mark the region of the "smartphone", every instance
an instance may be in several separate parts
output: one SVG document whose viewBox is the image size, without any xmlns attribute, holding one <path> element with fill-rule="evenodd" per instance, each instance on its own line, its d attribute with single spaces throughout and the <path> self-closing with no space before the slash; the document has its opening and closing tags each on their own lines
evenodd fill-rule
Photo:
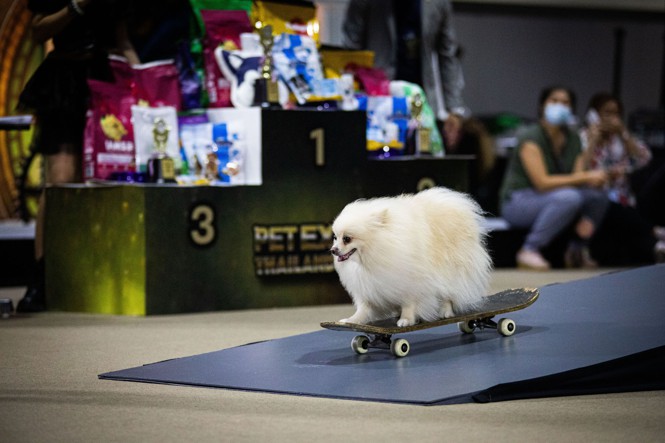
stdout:
<svg viewBox="0 0 665 443">
<path fill-rule="evenodd" d="M 586 116 L 586 120 L 587 124 L 592 125 L 596 125 L 600 123 L 600 119 L 599 115 L 595 109 L 591 109 L 587 112 Z"/>
</svg>

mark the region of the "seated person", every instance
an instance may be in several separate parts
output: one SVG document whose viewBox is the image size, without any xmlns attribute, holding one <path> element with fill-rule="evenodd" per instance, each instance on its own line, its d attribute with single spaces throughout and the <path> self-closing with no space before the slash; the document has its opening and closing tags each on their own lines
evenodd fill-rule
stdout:
<svg viewBox="0 0 665 443">
<path fill-rule="evenodd" d="M 605 170 L 608 175 L 608 181 L 604 189 L 611 203 L 610 210 L 594 244 L 594 248 L 603 264 L 617 266 L 651 263 L 665 259 L 665 228 L 652 226 L 636 209 L 636 199 L 631 186 L 630 175 L 633 171 L 645 167 L 653 157 L 647 146 L 631 134 L 626 128 L 622 119 L 623 106 L 619 98 L 607 93 L 598 93 L 591 98 L 587 112 L 586 125 L 580 132 L 583 145 L 586 168 L 593 170 Z"/>
<path fill-rule="evenodd" d="M 574 105 L 574 93 L 565 87 L 555 86 L 542 90 L 539 101 L 539 121 L 523 130 L 518 137 L 518 143 L 508 164 L 500 194 L 501 215 L 512 227 L 529 229 L 525 242 L 517 254 L 516 260 L 519 267 L 536 270 L 548 270 L 552 265 L 541 255 L 541 250 L 549 244 L 570 225 L 574 223 L 575 238 L 571 241 L 565 255 L 566 265 L 572 267 L 592 267 L 596 265 L 589 252 L 588 243 L 605 215 L 609 202 L 602 188 L 609 178 L 604 170 L 585 170 L 579 134 L 568 127 Z"/>
</svg>

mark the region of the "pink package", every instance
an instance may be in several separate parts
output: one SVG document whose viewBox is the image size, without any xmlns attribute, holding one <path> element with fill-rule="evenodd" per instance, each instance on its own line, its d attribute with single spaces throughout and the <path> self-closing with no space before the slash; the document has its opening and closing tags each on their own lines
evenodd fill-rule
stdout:
<svg viewBox="0 0 665 443">
<path fill-rule="evenodd" d="M 232 49 L 240 49 L 240 34 L 254 31 L 246 11 L 202 10 L 201 14 L 205 27 L 205 36 L 203 46 L 204 69 L 206 78 L 205 83 L 210 107 L 228 107 L 232 106 L 230 98 L 231 83 L 224 77 L 215 59 L 214 50 L 220 45 L 224 45 Z"/>
<path fill-rule="evenodd" d="M 385 96 L 390 95 L 390 82 L 383 70 L 379 68 L 372 68 L 364 67 L 353 64 L 349 64 L 345 68 L 354 73 L 355 77 L 362 86 L 366 93 L 371 96 Z"/>
<path fill-rule="evenodd" d="M 84 180 L 97 179 L 107 179 L 112 172 L 134 172 L 136 167 L 133 128 L 131 121 L 131 107 L 136 101 L 128 88 L 119 85 L 93 80 L 88 80 L 91 97 L 91 107 L 87 114 L 87 119 L 84 134 L 83 161 Z"/>
<path fill-rule="evenodd" d="M 118 86 L 129 89 L 137 102 L 146 102 L 150 107 L 172 106 L 181 111 L 182 98 L 180 91 L 179 74 L 175 63 L 171 60 L 158 61 L 132 66 L 123 59 L 115 57 L 109 59 L 111 68 Z"/>
<path fill-rule="evenodd" d="M 136 81 L 136 86 L 135 97 L 139 100 L 146 100 L 151 107 L 172 106 L 179 110 L 181 109 L 181 100 L 180 87 L 177 66 L 171 61 L 161 61 L 135 66 L 134 70 Z"/>
</svg>

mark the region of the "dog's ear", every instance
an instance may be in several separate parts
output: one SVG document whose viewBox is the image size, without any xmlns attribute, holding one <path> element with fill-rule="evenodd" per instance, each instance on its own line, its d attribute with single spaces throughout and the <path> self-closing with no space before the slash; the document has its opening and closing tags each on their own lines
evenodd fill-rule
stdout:
<svg viewBox="0 0 665 443">
<path fill-rule="evenodd" d="M 372 215 L 372 220 L 375 225 L 379 226 L 383 226 L 387 224 L 389 219 L 389 213 L 388 208 L 386 208 L 376 212 Z"/>
</svg>

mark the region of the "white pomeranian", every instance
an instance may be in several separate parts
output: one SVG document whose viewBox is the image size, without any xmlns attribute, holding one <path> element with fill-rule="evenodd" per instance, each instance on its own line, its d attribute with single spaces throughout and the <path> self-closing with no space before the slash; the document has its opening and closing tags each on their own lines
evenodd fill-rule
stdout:
<svg viewBox="0 0 665 443">
<path fill-rule="evenodd" d="M 364 324 L 374 321 L 399 316 L 397 325 L 401 327 L 413 325 L 420 321 L 432 321 L 442 318 L 448 318 L 477 306 L 486 294 L 492 266 L 491 260 L 485 248 L 486 233 L 481 224 L 482 210 L 476 202 L 464 194 L 444 188 L 432 188 L 413 195 L 355 201 L 346 206 L 333 223 L 333 245 L 330 252 L 335 256 L 334 265 L 342 283 L 354 302 L 357 311 L 349 318 L 339 321 L 349 323 Z"/>
</svg>

